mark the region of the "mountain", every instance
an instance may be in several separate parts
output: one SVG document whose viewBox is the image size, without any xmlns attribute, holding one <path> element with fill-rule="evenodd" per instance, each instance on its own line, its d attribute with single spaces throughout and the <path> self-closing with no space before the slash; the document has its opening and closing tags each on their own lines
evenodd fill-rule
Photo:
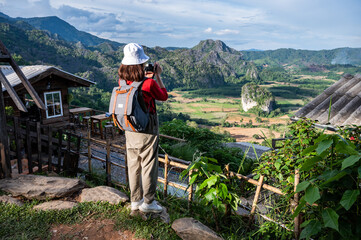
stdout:
<svg viewBox="0 0 361 240">
<path fill-rule="evenodd" d="M 325 72 L 334 63 L 361 63 L 360 49 L 345 48 L 331 50 L 313 51 L 289 49 L 281 49 L 269 51 L 238 51 L 229 47 L 223 41 L 207 39 L 192 48 L 165 48 L 159 47 L 149 48 L 144 46 L 145 51 L 151 58 L 152 62 L 158 61 L 163 69 L 162 77 L 168 90 L 176 88 L 191 89 L 221 87 L 226 85 L 241 86 L 247 82 L 255 82 L 276 81 L 288 82 L 292 77 L 287 67 L 289 65 L 299 65 L 302 72 L 302 66 L 307 66 L 311 72 L 321 71 Z M 90 80 L 95 81 L 97 85 L 88 89 L 75 89 L 76 99 L 82 102 L 90 102 L 95 108 L 102 109 L 108 104 L 109 92 L 117 82 L 117 70 L 123 57 L 122 44 L 98 38 L 90 34 L 79 31 L 68 23 L 56 17 L 26 19 L 22 18 L 12 18 L 0 12 L 0 38 L 11 52 L 18 63 L 25 65 L 42 64 L 55 66 Z M 339 75 L 333 76 L 336 80 Z M 325 66 L 319 64 L 331 64 Z M 43 28 L 48 30 L 39 30 Z"/>
<path fill-rule="evenodd" d="M 261 63 L 280 65 L 288 64 L 289 65 L 295 64 L 301 66 L 313 64 L 342 64 L 361 65 L 361 48 L 339 48 L 331 50 L 321 50 L 317 51 L 305 50 L 299 50 L 287 48 L 281 48 L 283 49 L 260 51 L 240 51 L 243 55 L 245 60 L 252 61 L 257 61 Z"/>
<path fill-rule="evenodd" d="M 92 46 L 96 46 L 101 44 L 106 43 L 110 45 L 116 49 L 125 45 L 120 43 L 97 37 L 93 35 L 86 32 L 77 30 L 76 28 L 65 21 L 55 16 L 44 17 L 24 18 L 12 18 L 3 13 L 0 12 L 0 17 L 6 18 L 10 21 L 15 22 L 22 21 L 27 23 L 37 29 L 47 31 L 52 34 L 56 37 L 59 37 L 67 41 L 74 42 L 80 42 L 88 47 Z"/>
</svg>

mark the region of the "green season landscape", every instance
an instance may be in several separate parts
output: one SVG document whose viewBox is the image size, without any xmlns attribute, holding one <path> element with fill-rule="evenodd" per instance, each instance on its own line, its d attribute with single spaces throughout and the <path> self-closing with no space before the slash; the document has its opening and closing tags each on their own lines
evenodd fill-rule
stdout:
<svg viewBox="0 0 361 240">
<path fill-rule="evenodd" d="M 191 48 L 168 47 L 143 47 L 153 62 L 158 62 L 163 68 L 162 78 L 169 93 L 168 101 L 157 105 L 161 124 L 161 133 L 187 140 L 187 143 L 175 143 L 170 140 L 162 140 L 161 147 L 171 155 L 192 162 L 192 181 L 202 187 L 197 189 L 196 194 L 201 200 L 195 204 L 189 212 L 184 210 L 186 202 L 174 198 L 164 199 L 158 195 L 160 202 L 170 209 L 171 220 L 191 214 L 215 230 L 225 239 L 292 239 L 293 233 L 273 222 L 260 221 L 257 226 L 249 227 L 248 219 L 238 217 L 230 213 L 231 206 L 237 205 L 240 200 L 235 194 L 250 194 L 255 188 L 245 183 L 240 191 L 238 180 L 225 178 L 223 168 L 229 164 L 231 171 L 245 175 L 253 173 L 256 180 L 262 175 L 275 186 L 282 189 L 286 197 L 277 199 L 273 209 L 266 213 L 273 219 L 285 222 L 288 228 L 293 229 L 292 220 L 299 212 L 304 217 L 301 238 L 326 239 L 361 239 L 360 188 L 361 171 L 360 128 L 340 130 L 337 134 L 327 134 L 312 127 L 312 122 L 307 120 L 291 123 L 290 118 L 298 110 L 346 74 L 361 73 L 361 48 L 343 48 L 316 51 L 289 49 L 236 51 L 221 41 L 208 39 Z M 95 82 L 94 86 L 87 88 L 74 88 L 71 92 L 71 104 L 107 111 L 112 88 L 117 85 L 117 70 L 123 56 L 122 48 L 125 44 L 99 38 L 79 30 L 57 17 L 29 18 L 12 18 L 0 12 L 0 37 L 19 65 L 51 65 Z M 75 212 L 34 214 L 30 209 L 36 202 L 30 202 L 22 210 L 1 205 L 0 216 L 1 221 L 0 238 L 5 239 L 10 235 L 15 239 L 49 239 L 48 231 L 39 230 L 39 226 L 46 223 L 48 228 L 55 223 L 73 223 L 86 218 L 87 213 L 92 212 L 99 217 L 115 219 L 117 229 L 129 229 L 142 238 L 153 239 L 178 239 L 169 226 L 156 222 L 149 225 L 140 219 L 129 220 L 126 213 L 106 204 L 91 205 L 84 204 Z M 269 146 L 271 138 L 288 137 L 280 151 L 273 151 L 257 160 L 248 159 L 241 150 L 223 147 L 224 142 L 249 142 Z M 268 113 L 256 107 L 246 112 L 242 107 L 241 95 L 243 86 L 250 83 L 255 84 L 274 99 L 273 110 Z M 294 171 L 300 169 L 301 182 L 296 190 L 302 196 L 299 207 L 290 211 L 289 198 L 293 197 Z M 22 213 L 24 217 L 22 223 L 18 223 L 13 230 L 8 222 L 15 223 Z M 24 234 L 19 234 L 34 222 L 34 227 Z M 89 184 L 100 184 L 95 177 Z M 150 235 L 151 229 L 158 229 Z M 351 142 L 350 137 L 357 138 Z"/>
</svg>

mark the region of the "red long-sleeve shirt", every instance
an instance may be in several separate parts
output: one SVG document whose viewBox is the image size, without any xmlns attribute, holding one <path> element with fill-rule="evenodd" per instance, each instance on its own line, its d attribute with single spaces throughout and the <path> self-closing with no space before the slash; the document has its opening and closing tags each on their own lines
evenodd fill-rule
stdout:
<svg viewBox="0 0 361 240">
<path fill-rule="evenodd" d="M 156 109 L 154 100 L 165 101 L 168 99 L 168 94 L 166 88 L 160 88 L 156 81 L 154 79 L 148 78 L 149 79 L 145 79 L 143 84 L 142 87 L 143 98 L 145 102 L 146 106 L 149 110 L 150 113 L 155 113 Z M 125 82 L 129 85 L 133 83 L 130 81 Z"/>
</svg>

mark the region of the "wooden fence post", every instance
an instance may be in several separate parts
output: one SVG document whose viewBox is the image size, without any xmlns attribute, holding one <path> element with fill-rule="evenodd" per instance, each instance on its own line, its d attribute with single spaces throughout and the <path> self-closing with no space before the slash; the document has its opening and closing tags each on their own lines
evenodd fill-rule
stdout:
<svg viewBox="0 0 361 240">
<path fill-rule="evenodd" d="M 297 168 L 295 171 L 294 188 L 295 195 L 294 196 L 294 209 L 296 209 L 299 203 L 299 193 L 296 193 L 296 189 L 300 179 L 299 171 Z M 294 231 L 295 239 L 298 240 L 300 235 L 300 215 L 298 214 L 294 219 Z"/>
<path fill-rule="evenodd" d="M 164 181 L 165 179 L 164 186 L 164 198 L 168 197 L 167 196 L 168 178 L 168 165 L 169 163 L 168 154 L 165 155 L 164 176 Z"/>
<path fill-rule="evenodd" d="M 38 159 L 38 171 L 41 172 L 42 172 L 42 159 L 41 157 L 42 153 L 41 155 L 42 148 L 41 131 L 41 127 L 40 122 L 37 122 L 36 125 L 37 139 L 37 143 Z"/>
<path fill-rule="evenodd" d="M 30 129 L 30 125 L 29 121 L 26 121 L 26 137 L 27 153 L 28 165 L 28 169 L 30 174 L 33 173 L 33 167 L 32 154 L 31 137 L 30 133 L 31 133 Z"/>
<path fill-rule="evenodd" d="M 106 184 L 109 186 L 111 186 L 111 170 L 110 153 L 111 148 L 110 144 L 110 140 L 108 138 L 106 141 L 106 153 L 107 151 L 106 156 Z"/>
<path fill-rule="evenodd" d="M 20 135 L 19 131 L 21 127 L 19 123 L 19 119 L 18 117 L 14 117 L 13 119 L 14 123 L 14 133 L 15 137 L 16 153 L 17 158 L 18 172 L 20 175 L 23 171 L 22 162 L 21 148 L 20 139 Z"/>
<path fill-rule="evenodd" d="M 252 208 L 250 213 L 251 215 L 254 214 L 254 213 L 256 209 L 257 204 L 261 189 L 262 189 L 263 179 L 264 181 L 264 177 L 265 176 L 261 175 L 259 180 L 258 183 L 256 190 L 255 196 L 253 201 Z"/>
<path fill-rule="evenodd" d="M 188 203 L 188 209 L 190 209 L 192 204 L 193 196 L 193 185 L 190 185 L 189 188 Z M 193 172 L 193 170 L 190 170 L 189 173 L 189 181 L 191 180 L 191 176 Z"/>
<path fill-rule="evenodd" d="M 92 170 L 92 159 L 91 155 L 92 157 L 91 148 L 91 134 L 90 130 L 89 121 L 88 122 L 87 133 L 88 143 L 87 141 L 88 155 L 88 170 L 91 174 Z"/>
<path fill-rule="evenodd" d="M 48 129 L 48 172 L 51 172 L 53 170 L 52 167 L 52 158 L 53 152 L 52 145 L 53 147 L 52 141 L 52 137 L 53 131 L 52 133 L 52 128 L 49 124 Z"/>
<path fill-rule="evenodd" d="M 61 164 L 62 150 L 62 146 L 63 134 L 62 129 L 59 129 L 58 132 L 58 160 L 57 173 L 60 173 L 61 169 Z"/>
</svg>

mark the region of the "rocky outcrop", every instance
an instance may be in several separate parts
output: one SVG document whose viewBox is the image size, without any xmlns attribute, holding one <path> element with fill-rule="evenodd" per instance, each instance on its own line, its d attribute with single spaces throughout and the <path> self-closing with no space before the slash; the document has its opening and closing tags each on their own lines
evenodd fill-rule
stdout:
<svg viewBox="0 0 361 240">
<path fill-rule="evenodd" d="M 184 240 L 195 240 L 193 239 L 202 240 L 222 240 L 222 238 L 217 235 L 218 234 L 200 222 L 192 218 L 181 218 L 176 220 L 172 223 L 172 228 L 177 234 L 180 237 Z"/>
<path fill-rule="evenodd" d="M 106 186 L 99 186 L 93 188 L 83 189 L 79 197 L 81 203 L 82 202 L 93 202 L 104 201 L 108 202 L 112 204 L 120 204 L 118 203 L 129 201 L 129 197 L 124 193 L 114 188 L 113 188 Z"/>
<path fill-rule="evenodd" d="M 0 202 L 2 202 L 8 204 L 13 204 L 18 206 L 22 206 L 24 205 L 23 202 L 15 198 L 9 196 L 3 195 L 5 196 L 0 196 Z"/>
<path fill-rule="evenodd" d="M 40 210 L 45 210 L 43 211 L 52 210 L 61 210 L 70 209 L 77 206 L 79 204 L 74 202 L 68 201 L 57 200 L 55 201 L 51 201 L 42 203 L 33 207 L 33 209 Z"/>
<path fill-rule="evenodd" d="M 10 179 L 0 179 L 0 189 L 7 192 L 11 193 L 12 196 L 22 196 L 29 199 L 35 199 L 42 200 L 49 199 L 60 198 L 72 195 L 73 193 L 77 192 L 87 186 L 83 181 L 79 179 L 75 179 L 59 177 L 49 177 L 37 175 L 24 175 L 16 178 Z"/>
<path fill-rule="evenodd" d="M 263 88 L 256 85 L 257 84 L 247 83 L 249 84 L 245 84 L 242 88 L 242 106 L 243 110 L 247 112 L 248 111 L 252 108 L 256 107 L 265 112 L 269 112 L 273 111 L 274 99 L 272 95 L 269 91 Z"/>
</svg>

